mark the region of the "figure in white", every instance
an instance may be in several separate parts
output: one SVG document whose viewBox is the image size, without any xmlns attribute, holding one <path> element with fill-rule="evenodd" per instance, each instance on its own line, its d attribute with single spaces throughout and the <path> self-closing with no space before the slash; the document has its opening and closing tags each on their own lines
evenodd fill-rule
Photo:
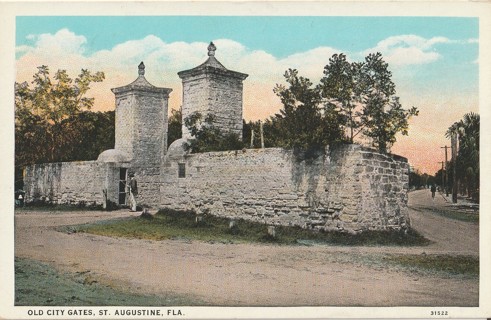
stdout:
<svg viewBox="0 0 491 320">
<path fill-rule="evenodd" d="M 129 173 L 130 180 L 128 184 L 129 192 L 129 196 L 130 204 L 129 202 L 130 207 L 130 211 L 135 212 L 137 209 L 137 203 L 136 198 L 138 194 L 137 180 L 136 180 L 133 173 Z"/>
</svg>

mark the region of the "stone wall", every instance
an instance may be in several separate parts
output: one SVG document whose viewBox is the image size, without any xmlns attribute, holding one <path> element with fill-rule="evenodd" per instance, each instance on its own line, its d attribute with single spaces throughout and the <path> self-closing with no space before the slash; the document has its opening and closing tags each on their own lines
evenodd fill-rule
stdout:
<svg viewBox="0 0 491 320">
<path fill-rule="evenodd" d="M 119 95 L 117 97 L 115 144 L 115 149 L 126 153 L 131 158 L 134 165 L 139 167 L 144 166 L 159 166 L 167 148 L 168 114 L 167 116 L 168 100 L 159 92 L 153 92 L 132 92 Z"/>
<path fill-rule="evenodd" d="M 106 184 L 108 166 L 104 164 L 93 161 L 85 161 L 81 162 L 67 162 L 43 164 L 32 165 L 25 168 L 24 177 L 24 188 L 26 192 L 26 202 L 42 202 L 56 204 L 72 204 L 101 205 L 103 202 L 103 193 L 102 191 Z"/>
<path fill-rule="evenodd" d="M 138 205 L 142 205 L 148 207 L 158 208 L 160 204 L 160 187 L 161 183 L 160 176 L 160 167 L 133 167 L 129 169 L 135 173 L 135 177 L 137 181 L 138 187 L 138 192 L 137 201 Z"/>
<path fill-rule="evenodd" d="M 120 151 L 128 155 L 131 159 L 133 155 L 134 135 L 135 122 L 134 119 L 134 108 L 135 100 L 133 95 L 126 95 L 117 99 L 116 100 L 115 125 L 115 149 Z"/>
<path fill-rule="evenodd" d="M 194 210 L 198 213 L 206 213 L 231 218 L 241 218 L 276 225 L 289 225 L 320 230 L 337 230 L 355 232 L 370 229 L 384 230 L 405 228 L 409 223 L 407 210 L 408 164 L 406 159 L 395 156 L 383 155 L 356 145 L 345 145 L 332 150 L 315 160 L 301 161 L 290 151 L 277 148 L 244 150 L 240 151 L 206 153 L 183 156 L 179 159 L 168 159 L 163 168 L 163 182 L 161 188 L 161 206 L 179 210 Z M 185 178 L 178 178 L 179 164 L 185 167 Z"/>
<path fill-rule="evenodd" d="M 67 162 L 31 165 L 25 168 L 24 179 L 24 186 L 26 193 L 26 203 L 37 202 L 60 204 L 78 205 L 82 204 L 89 205 L 103 205 L 103 190 L 107 191 L 107 200 L 118 205 L 119 199 L 120 168 L 125 168 L 134 172 L 137 180 L 139 193 L 136 199 L 139 205 L 158 207 L 160 203 L 159 189 L 160 185 L 160 167 L 134 167 L 128 168 L 128 164 L 108 163 L 93 161 L 84 161 L 82 162 Z"/>
</svg>

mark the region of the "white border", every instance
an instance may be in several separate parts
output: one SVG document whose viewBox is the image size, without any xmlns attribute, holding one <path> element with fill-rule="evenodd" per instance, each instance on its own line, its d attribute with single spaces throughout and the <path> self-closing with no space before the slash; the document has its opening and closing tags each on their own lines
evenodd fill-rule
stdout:
<svg viewBox="0 0 491 320">
<path fill-rule="evenodd" d="M 0 265 L 0 319 L 27 319 L 27 307 L 14 307 L 14 229 L 13 201 L 14 161 L 14 113 L 15 51 L 15 17 L 19 15 L 78 15 L 96 16 L 127 15 L 236 15 L 251 16 L 255 15 L 300 16 L 440 16 L 479 17 L 480 75 L 479 111 L 481 116 L 481 198 L 480 221 L 480 282 L 479 307 L 473 308 L 445 307 L 451 318 L 491 318 L 491 260 L 489 246 L 491 242 L 491 220 L 490 201 L 487 195 L 491 188 L 489 179 L 491 171 L 487 164 L 491 154 L 488 142 L 491 104 L 491 2 L 485 2 L 428 1 L 406 2 L 399 1 L 313 2 L 281 1 L 261 2 L 257 1 L 247 2 L 189 2 L 185 1 L 171 2 L 78 2 L 4 2 L 0 1 L 0 106 L 1 110 L 0 125 L 0 139 L 2 151 L 0 177 L 0 203 L 4 204 L 0 213 L 0 242 L 1 246 Z M 430 312 L 435 307 L 331 307 L 249 308 L 179 307 L 185 314 L 184 318 L 212 318 L 216 319 L 233 318 L 327 318 L 430 318 Z M 96 312 L 100 309 L 116 309 L 108 307 L 90 307 Z M 47 306 L 34 308 L 48 310 Z M 84 317 L 70 317 L 70 319 L 81 319 Z M 34 319 L 51 317 L 28 317 Z M 62 309 L 76 309 L 70 306 Z M 158 309 L 167 310 L 166 306 Z"/>
</svg>

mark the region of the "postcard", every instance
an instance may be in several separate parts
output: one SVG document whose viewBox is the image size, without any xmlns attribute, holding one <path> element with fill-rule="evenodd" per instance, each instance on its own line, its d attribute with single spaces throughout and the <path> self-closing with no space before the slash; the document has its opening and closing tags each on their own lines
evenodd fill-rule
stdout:
<svg viewBox="0 0 491 320">
<path fill-rule="evenodd" d="M 291 318 L 490 318 L 490 280 L 488 172 L 488 139 L 491 30 L 490 4 L 485 2 L 233 2 L 33 2 L 1 3 L 2 76 L 2 193 L 1 319 L 163 319 Z"/>
</svg>

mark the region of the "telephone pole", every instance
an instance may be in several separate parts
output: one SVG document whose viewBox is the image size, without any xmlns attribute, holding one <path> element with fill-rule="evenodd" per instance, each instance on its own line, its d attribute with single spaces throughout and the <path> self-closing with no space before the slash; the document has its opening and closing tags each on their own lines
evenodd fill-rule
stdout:
<svg viewBox="0 0 491 320">
<path fill-rule="evenodd" d="M 444 163 L 445 162 L 441 161 L 437 163 L 441 163 L 442 165 L 442 188 L 445 188 L 445 184 L 444 171 Z"/>
<path fill-rule="evenodd" d="M 446 183 L 445 187 L 445 191 L 447 198 L 449 195 L 448 178 L 448 159 L 447 152 L 448 146 L 445 145 L 444 147 L 440 147 L 445 149 L 445 179 Z"/>
</svg>

